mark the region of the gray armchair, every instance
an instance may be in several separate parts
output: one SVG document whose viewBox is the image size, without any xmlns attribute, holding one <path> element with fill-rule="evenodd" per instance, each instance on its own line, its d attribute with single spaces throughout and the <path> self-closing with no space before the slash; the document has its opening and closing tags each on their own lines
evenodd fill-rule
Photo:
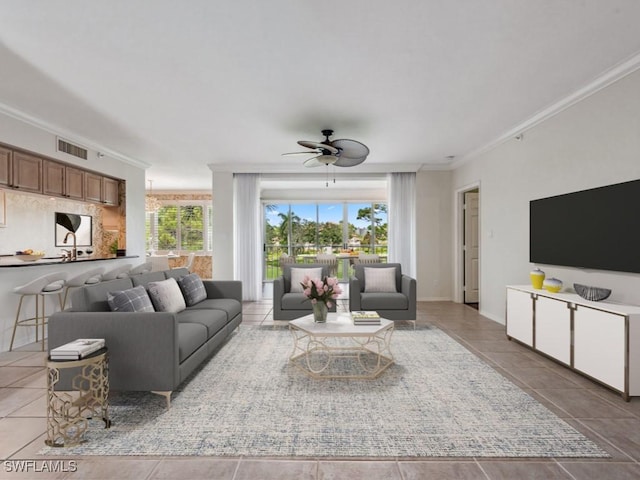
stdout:
<svg viewBox="0 0 640 480">
<path fill-rule="evenodd" d="M 406 275 L 402 275 L 400 263 L 376 263 L 374 264 L 354 264 L 354 275 L 349 282 L 349 311 L 376 311 L 380 316 L 392 320 L 416 320 L 416 280 Z M 395 292 L 390 289 L 386 291 L 367 292 L 365 273 L 365 268 L 389 268 L 395 266 Z"/>
<path fill-rule="evenodd" d="M 291 292 L 292 276 L 291 269 L 308 269 L 321 268 L 321 279 L 329 275 L 329 265 L 317 264 L 283 264 L 283 275 L 275 279 L 273 283 L 273 316 L 274 320 L 292 320 L 312 313 L 312 305 L 309 299 L 301 292 Z M 329 310 L 331 313 L 336 311 L 335 303 Z"/>
</svg>

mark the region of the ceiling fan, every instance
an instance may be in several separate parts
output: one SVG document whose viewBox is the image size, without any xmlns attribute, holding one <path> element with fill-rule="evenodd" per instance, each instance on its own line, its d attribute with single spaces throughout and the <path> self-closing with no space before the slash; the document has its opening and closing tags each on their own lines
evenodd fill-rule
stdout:
<svg viewBox="0 0 640 480">
<path fill-rule="evenodd" d="M 286 153 L 282 155 L 306 154 L 307 155 L 313 154 L 317 155 L 304 161 L 305 167 L 313 167 L 333 165 L 340 167 L 352 167 L 364 162 L 370 151 L 368 147 L 360 142 L 348 139 L 341 139 L 330 141 L 329 137 L 333 135 L 333 130 L 329 129 L 324 129 L 321 133 L 325 136 L 325 140 L 321 142 L 308 141 L 302 140 L 296 142 L 302 146 L 311 149 L 311 151 Z"/>
</svg>

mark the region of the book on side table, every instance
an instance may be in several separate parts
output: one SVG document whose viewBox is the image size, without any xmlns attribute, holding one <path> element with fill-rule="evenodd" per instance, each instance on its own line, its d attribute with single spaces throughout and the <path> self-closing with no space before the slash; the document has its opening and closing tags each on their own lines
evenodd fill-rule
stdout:
<svg viewBox="0 0 640 480">
<path fill-rule="evenodd" d="M 50 355 L 51 360 L 77 360 L 85 357 L 99 350 L 105 346 L 105 339 L 77 339 L 73 341 L 51 350 Z"/>
<path fill-rule="evenodd" d="M 375 311 L 352 311 L 351 315 L 354 325 L 378 325 L 381 323 L 380 319 L 380 315 Z"/>
</svg>

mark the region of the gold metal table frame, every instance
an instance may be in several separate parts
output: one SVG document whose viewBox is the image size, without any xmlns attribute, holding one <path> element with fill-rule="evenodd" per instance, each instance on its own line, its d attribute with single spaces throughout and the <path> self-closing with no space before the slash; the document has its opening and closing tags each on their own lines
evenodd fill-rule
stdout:
<svg viewBox="0 0 640 480">
<path fill-rule="evenodd" d="M 335 378 L 374 379 L 395 362 L 390 347 L 395 322 L 381 318 L 381 325 L 354 325 L 350 314 L 328 313 L 327 323 L 315 323 L 312 314 L 289 322 L 289 328 L 293 338 L 293 349 L 289 361 L 313 378 Z M 337 359 L 350 358 L 356 360 L 349 363 L 347 371 L 335 371 L 331 369 Z"/>
<path fill-rule="evenodd" d="M 105 422 L 105 428 L 109 428 L 111 424 L 108 413 L 108 396 L 109 392 L 108 369 L 108 351 L 106 347 L 84 358 L 77 360 L 53 360 L 49 359 L 46 363 L 48 374 L 47 387 L 47 437 L 44 444 L 54 447 L 64 447 L 76 445 L 82 443 L 84 434 L 88 427 L 88 420 L 98 415 Z M 55 386 L 60 378 L 60 371 L 73 368 L 80 370 L 72 379 L 72 391 L 56 391 Z"/>
</svg>

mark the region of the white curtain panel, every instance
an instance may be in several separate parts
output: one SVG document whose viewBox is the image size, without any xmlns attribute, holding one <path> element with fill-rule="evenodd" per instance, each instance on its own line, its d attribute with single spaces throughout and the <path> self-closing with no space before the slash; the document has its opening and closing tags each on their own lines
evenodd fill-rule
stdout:
<svg viewBox="0 0 640 480">
<path fill-rule="evenodd" d="M 262 284 L 261 280 L 262 274 L 262 237 L 260 191 L 260 174 L 234 174 L 234 274 L 234 278 L 242 281 L 243 293 L 243 301 L 256 301 L 261 299 L 262 293 Z"/>
<path fill-rule="evenodd" d="M 400 263 L 402 267 L 402 272 L 416 279 L 416 194 L 415 189 L 416 175 L 413 171 L 408 173 L 388 173 L 388 262 L 393 263 Z"/>
</svg>

